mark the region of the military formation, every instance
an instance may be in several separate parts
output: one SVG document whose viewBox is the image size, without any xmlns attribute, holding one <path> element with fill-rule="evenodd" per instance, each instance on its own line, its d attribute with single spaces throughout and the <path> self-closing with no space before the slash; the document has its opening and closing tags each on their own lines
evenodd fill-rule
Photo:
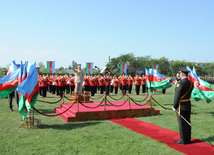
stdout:
<svg viewBox="0 0 214 155">
<path fill-rule="evenodd" d="M 79 88 L 83 91 L 90 91 L 92 97 L 96 94 L 103 94 L 104 92 L 108 95 L 111 93 L 118 94 L 120 90 L 122 94 L 130 93 L 131 95 L 132 91 L 133 85 L 135 85 L 135 92 L 138 96 L 140 93 L 140 89 L 142 94 L 146 92 L 146 79 L 144 75 L 140 77 L 137 73 L 135 77 L 133 77 L 130 75 L 126 76 L 125 74 L 117 76 L 118 75 L 104 74 L 106 75 L 100 74 L 90 74 L 92 75 L 85 74 L 83 78 L 83 82 L 81 84 L 82 88 Z M 75 74 L 47 74 L 46 73 L 38 75 L 38 79 L 40 88 L 40 95 L 44 97 L 48 96 L 47 95 L 47 92 L 58 95 L 62 97 L 63 93 L 68 94 L 70 94 L 77 89 L 77 85 L 75 81 Z"/>
</svg>

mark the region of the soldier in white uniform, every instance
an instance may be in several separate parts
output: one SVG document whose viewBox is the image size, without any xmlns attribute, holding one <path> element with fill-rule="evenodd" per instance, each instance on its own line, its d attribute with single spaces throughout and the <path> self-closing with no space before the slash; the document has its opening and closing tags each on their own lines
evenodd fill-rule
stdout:
<svg viewBox="0 0 214 155">
<path fill-rule="evenodd" d="M 84 75 L 83 76 L 83 71 L 81 70 L 81 66 L 79 63 L 77 66 L 77 69 L 74 69 L 72 68 L 75 74 L 75 82 L 74 80 L 75 84 L 75 92 L 79 95 L 83 94 L 82 93 L 82 86 Z"/>
</svg>

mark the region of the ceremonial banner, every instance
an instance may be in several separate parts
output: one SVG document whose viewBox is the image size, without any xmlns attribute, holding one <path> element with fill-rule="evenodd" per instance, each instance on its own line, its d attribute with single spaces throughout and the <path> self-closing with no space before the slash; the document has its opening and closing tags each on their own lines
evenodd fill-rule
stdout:
<svg viewBox="0 0 214 155">
<path fill-rule="evenodd" d="M 156 89 L 152 88 L 151 85 L 151 79 L 152 81 L 151 76 L 152 69 L 149 69 L 149 72 L 146 68 L 145 70 L 146 80 L 146 85 L 148 89 L 148 91 L 152 93 L 153 95 L 156 91 Z"/>
<path fill-rule="evenodd" d="M 122 75 L 123 74 L 127 74 L 127 64 L 125 63 L 121 63 L 120 66 L 120 74 Z"/>
<path fill-rule="evenodd" d="M 154 65 L 153 64 L 152 69 L 154 69 L 158 70 L 158 65 Z"/>
<path fill-rule="evenodd" d="M 166 89 L 172 86 L 170 80 L 172 79 L 169 77 L 165 77 L 165 76 L 161 74 L 157 71 L 158 65 L 154 65 L 151 70 L 150 68 L 149 71 L 146 69 L 146 84 L 148 88 L 149 91 L 153 93 L 152 94 L 155 92 L 154 89 Z"/>
<path fill-rule="evenodd" d="M 87 62 L 86 65 L 86 72 L 88 75 L 93 74 L 93 63 L 91 63 Z"/>
<path fill-rule="evenodd" d="M 25 80 L 21 82 L 21 84 L 17 87 L 17 91 L 21 94 L 19 104 L 19 112 L 22 116 L 23 114 L 23 120 L 25 120 L 26 116 L 26 108 L 29 112 L 32 107 L 33 107 L 36 102 L 38 96 L 39 90 L 39 86 L 37 74 L 36 65 L 34 64 L 29 64 L 28 62 L 27 69 L 27 76 Z"/>
<path fill-rule="evenodd" d="M 30 110 L 34 105 L 36 102 L 38 96 L 39 90 L 39 86 L 37 73 L 36 64 L 31 64 L 27 62 L 23 66 L 22 62 L 19 67 L 19 68 L 14 67 L 10 67 L 11 70 L 9 71 L 13 71 L 11 73 L 1 78 L 0 79 L 0 97 L 3 98 L 7 97 L 11 92 L 17 89 L 17 90 L 19 94 L 19 112 L 22 116 L 23 114 L 23 120 L 27 119 L 26 118 L 26 111 L 30 111 Z M 16 64 L 13 61 L 12 66 Z"/>
<path fill-rule="evenodd" d="M 5 98 L 12 92 L 16 89 L 18 83 L 19 73 L 20 68 L 5 76 L 1 78 L 0 79 L 0 98 Z"/>
<path fill-rule="evenodd" d="M 55 61 L 47 61 L 47 73 L 53 74 L 54 72 L 55 74 Z"/>
<path fill-rule="evenodd" d="M 13 60 L 7 72 L 7 75 L 11 74 L 11 73 L 19 68 L 15 63 L 15 61 Z"/>
<path fill-rule="evenodd" d="M 193 66 L 193 70 L 192 71 L 188 65 L 186 68 L 189 72 L 190 71 L 188 75 L 188 79 L 193 82 L 194 86 L 194 88 L 192 92 L 192 97 L 197 101 L 204 99 L 206 99 L 206 102 L 209 103 L 213 100 L 209 99 L 214 97 L 214 90 L 211 89 L 211 87 L 210 83 L 207 82 L 203 80 L 198 77 L 194 67 Z"/>
</svg>

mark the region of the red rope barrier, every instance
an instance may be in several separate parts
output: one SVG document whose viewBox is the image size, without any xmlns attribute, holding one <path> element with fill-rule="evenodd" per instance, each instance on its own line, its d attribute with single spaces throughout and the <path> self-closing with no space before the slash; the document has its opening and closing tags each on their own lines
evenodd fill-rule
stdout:
<svg viewBox="0 0 214 155">
<path fill-rule="evenodd" d="M 64 96 L 67 100 L 72 101 L 72 99 L 67 98 L 69 97 Z M 83 98 L 83 96 L 82 94 L 79 98 L 78 96 L 78 99 Z"/>
<path fill-rule="evenodd" d="M 151 96 L 148 101 L 144 104 L 143 105 L 137 104 L 132 98 L 130 99 L 134 102 L 133 103 L 139 106 L 146 106 L 144 105 L 149 104 L 147 103 L 151 100 L 152 96 Z"/>
<path fill-rule="evenodd" d="M 61 99 L 59 101 L 53 102 L 51 102 L 39 100 L 36 101 L 47 103 L 51 104 L 55 104 L 61 101 L 62 100 L 62 96 Z"/>
<path fill-rule="evenodd" d="M 147 94 L 146 98 L 140 101 L 138 101 L 134 99 L 131 101 L 135 102 L 133 101 L 138 102 L 142 102 L 146 100 L 148 98 L 149 94 Z M 127 96 L 128 96 L 128 95 L 127 94 Z"/>
<path fill-rule="evenodd" d="M 103 103 L 104 99 L 99 103 L 100 104 L 95 107 L 90 107 L 85 105 L 79 101 L 79 103 L 83 106 L 87 108 L 93 109 L 97 108 Z"/>
<path fill-rule="evenodd" d="M 125 95 L 124 93 L 123 95 L 120 99 L 116 99 L 112 97 L 109 95 L 108 96 L 112 99 L 117 101 L 122 99 Z"/>
<path fill-rule="evenodd" d="M 167 108 L 158 103 L 154 98 L 152 98 L 156 103 L 164 109 L 172 110 L 172 108 Z"/>
<path fill-rule="evenodd" d="M 45 114 L 41 112 L 37 109 L 34 107 L 33 107 L 35 111 L 42 115 L 50 117 L 58 116 L 68 111 L 74 104 L 70 104 L 72 105 L 67 109 L 59 114 L 52 115 L 46 114 Z M 81 95 L 78 99 L 77 97 L 76 100 L 75 99 L 74 103 L 79 99 L 81 98 Z"/>
<path fill-rule="evenodd" d="M 120 105 L 115 105 L 112 103 L 107 99 L 106 99 L 108 102 L 109 103 L 113 106 L 118 107 L 122 106 L 128 101 L 128 97 L 126 101 L 123 101 L 125 102 Z"/>
<path fill-rule="evenodd" d="M 91 97 L 92 100 L 96 100 L 101 98 L 105 95 L 104 93 L 101 97 L 97 98 L 93 98 Z"/>
<path fill-rule="evenodd" d="M 74 104 L 70 104 L 72 105 L 67 109 L 59 114 L 58 114 L 53 115 L 45 114 L 41 112 L 37 109 L 34 107 L 33 107 L 35 111 L 42 115 L 50 117 L 58 116 L 61 115 L 69 110 Z"/>
</svg>

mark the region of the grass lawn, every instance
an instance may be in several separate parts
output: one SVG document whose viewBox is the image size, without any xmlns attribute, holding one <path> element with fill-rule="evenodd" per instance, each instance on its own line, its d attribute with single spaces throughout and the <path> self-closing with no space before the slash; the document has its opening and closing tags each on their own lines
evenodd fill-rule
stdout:
<svg viewBox="0 0 214 155">
<path fill-rule="evenodd" d="M 41 119 L 41 126 L 33 129 L 26 129 L 19 128 L 19 121 L 23 117 L 15 111 L 10 112 L 7 99 L 0 99 L 0 107 L 1 111 L 0 116 L 0 154 L 18 154 L 27 155 L 36 154 L 34 155 L 43 154 L 102 154 L 128 154 L 126 155 L 135 154 L 164 154 L 162 155 L 171 154 L 183 154 L 162 143 L 134 132 L 122 126 L 113 123 L 107 120 L 82 122 L 68 123 L 59 117 L 46 117 L 35 112 L 35 117 Z M 192 133 L 192 137 L 214 145 L 214 101 L 208 104 L 204 101 L 195 102 L 192 98 L 192 109 L 194 109 L 195 114 L 191 114 Z M 174 111 L 166 110 L 155 104 L 153 107 L 160 110 L 160 115 L 147 117 L 137 117 L 137 119 L 155 124 L 162 127 L 178 132 L 179 133 L 176 115 Z M 157 91 L 152 97 L 165 107 L 171 108 L 173 104 L 174 94 L 174 85 L 172 87 L 166 90 L 166 94 L 162 94 L 161 91 Z M 42 112 L 48 114 L 54 114 L 54 107 L 59 107 L 62 102 L 55 104 L 50 104 L 39 102 L 36 103 L 35 107 Z M 58 96 L 47 93 L 47 98 L 38 97 L 39 100 L 51 101 L 51 102 L 59 100 Z M 137 100 L 141 100 L 145 98 L 146 94 L 135 95 L 134 88 L 130 96 Z M 109 94 L 113 97 L 120 98 L 122 94 Z M 101 96 L 100 94 L 96 94 L 93 98 Z M 101 99 L 93 101 L 100 103 Z M 68 102 L 66 99 L 64 103 Z M 67 97 L 71 98 L 68 94 Z"/>
</svg>

